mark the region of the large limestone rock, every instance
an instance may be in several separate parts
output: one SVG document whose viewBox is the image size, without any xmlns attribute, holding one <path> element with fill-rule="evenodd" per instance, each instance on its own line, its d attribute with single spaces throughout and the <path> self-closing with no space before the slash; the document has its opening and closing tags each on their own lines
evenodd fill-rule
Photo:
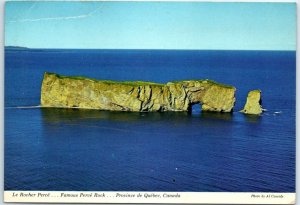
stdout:
<svg viewBox="0 0 300 205">
<path fill-rule="evenodd" d="M 202 110 L 206 111 L 227 112 L 231 112 L 235 102 L 235 87 L 224 85 L 208 80 L 196 80 L 172 82 L 165 84 L 161 84 L 149 82 L 134 81 L 132 82 L 123 82 L 100 80 L 96 80 L 88 78 L 78 77 L 68 77 L 45 72 L 41 90 L 41 106 L 48 107 L 79 108 L 96 109 L 118 111 L 134 111 L 138 112 L 149 111 L 189 111 L 192 105 L 198 103 L 202 103 Z"/>
<path fill-rule="evenodd" d="M 247 100 L 243 110 L 239 111 L 247 114 L 253 114 L 257 115 L 261 114 L 263 110 L 261 104 L 261 91 L 259 90 L 253 90 L 248 93 Z"/>
</svg>

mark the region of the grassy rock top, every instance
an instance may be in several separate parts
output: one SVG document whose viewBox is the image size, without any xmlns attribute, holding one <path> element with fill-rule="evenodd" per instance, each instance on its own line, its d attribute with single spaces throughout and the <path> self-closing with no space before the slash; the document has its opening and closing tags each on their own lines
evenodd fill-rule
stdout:
<svg viewBox="0 0 300 205">
<path fill-rule="evenodd" d="M 233 86 L 225 84 L 219 83 L 215 81 L 207 79 L 203 80 L 186 80 L 176 81 L 172 81 L 166 84 L 172 83 L 177 84 L 182 84 L 186 83 L 197 82 L 209 85 L 214 85 L 225 88 L 234 89 L 234 90 L 237 89 Z"/>
<path fill-rule="evenodd" d="M 169 84 L 184 84 L 188 83 L 195 82 L 201 83 L 209 85 L 216 85 L 221 87 L 235 89 L 235 87 L 230 85 L 222 84 L 212 80 L 207 79 L 203 80 L 190 80 L 172 81 L 165 84 L 158 83 L 154 82 L 144 81 L 122 81 L 104 80 L 100 80 L 92 78 L 81 76 L 68 76 L 60 75 L 55 73 L 45 72 L 45 75 L 53 75 L 60 79 L 64 79 L 83 80 L 90 80 L 95 82 L 111 84 L 117 84 L 135 86 L 143 86 L 148 85 L 161 86 L 165 86 Z"/>
<path fill-rule="evenodd" d="M 46 72 L 45 75 L 53 75 L 60 79 L 65 79 L 82 80 L 88 80 L 100 83 L 113 84 L 129 85 L 134 86 L 152 85 L 159 86 L 164 86 L 164 84 L 157 83 L 153 82 L 141 81 L 121 81 L 103 80 L 99 80 L 97 79 L 80 76 L 67 76 L 61 75 L 54 73 L 50 73 Z"/>
</svg>

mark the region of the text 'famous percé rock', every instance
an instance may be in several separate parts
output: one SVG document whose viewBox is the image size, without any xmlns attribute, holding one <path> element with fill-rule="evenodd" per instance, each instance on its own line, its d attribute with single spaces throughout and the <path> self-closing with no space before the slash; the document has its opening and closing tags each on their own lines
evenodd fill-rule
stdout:
<svg viewBox="0 0 300 205">
<path fill-rule="evenodd" d="M 189 111 L 193 104 L 200 103 L 203 111 L 231 112 L 235 102 L 235 94 L 236 88 L 231 86 L 221 84 L 208 80 L 194 80 L 170 82 L 166 84 L 162 84 L 138 81 L 124 82 L 100 80 L 96 80 L 88 78 L 78 77 L 69 77 L 51 73 L 45 73 L 41 90 L 41 106 L 46 107 L 81 108 L 120 111 L 134 111 L 138 112 L 165 111 Z"/>
</svg>

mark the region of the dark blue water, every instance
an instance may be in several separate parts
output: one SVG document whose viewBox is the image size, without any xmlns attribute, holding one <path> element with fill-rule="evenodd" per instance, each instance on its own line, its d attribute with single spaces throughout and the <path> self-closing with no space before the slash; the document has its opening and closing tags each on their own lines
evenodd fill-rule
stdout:
<svg viewBox="0 0 300 205">
<path fill-rule="evenodd" d="M 151 191 L 250 192 L 295 192 L 295 81 L 296 77 L 295 52 L 267 51 L 171 51 L 149 50 L 10 50 L 6 49 L 5 57 L 5 190 L 106 190 Z M 141 80 L 165 83 L 169 81 L 189 79 L 211 79 L 219 82 L 233 85 L 237 88 L 235 112 L 231 114 L 209 113 L 201 113 L 199 106 L 193 107 L 193 113 L 136 113 L 65 109 L 15 108 L 39 105 L 40 89 L 44 71 L 68 75 L 78 75 L 101 79 L 122 80 Z M 243 108 L 248 90 L 261 89 L 263 96 L 263 107 L 269 110 L 261 116 L 246 116 L 236 111 Z"/>
</svg>

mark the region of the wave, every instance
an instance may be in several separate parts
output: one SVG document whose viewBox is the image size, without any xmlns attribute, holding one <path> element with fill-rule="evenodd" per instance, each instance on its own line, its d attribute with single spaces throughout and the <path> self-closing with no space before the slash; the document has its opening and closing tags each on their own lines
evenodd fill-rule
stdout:
<svg viewBox="0 0 300 205">
<path fill-rule="evenodd" d="M 39 108 L 43 107 L 41 105 L 37 105 L 35 106 L 21 106 L 9 107 L 5 107 L 5 109 L 28 109 Z"/>
</svg>

